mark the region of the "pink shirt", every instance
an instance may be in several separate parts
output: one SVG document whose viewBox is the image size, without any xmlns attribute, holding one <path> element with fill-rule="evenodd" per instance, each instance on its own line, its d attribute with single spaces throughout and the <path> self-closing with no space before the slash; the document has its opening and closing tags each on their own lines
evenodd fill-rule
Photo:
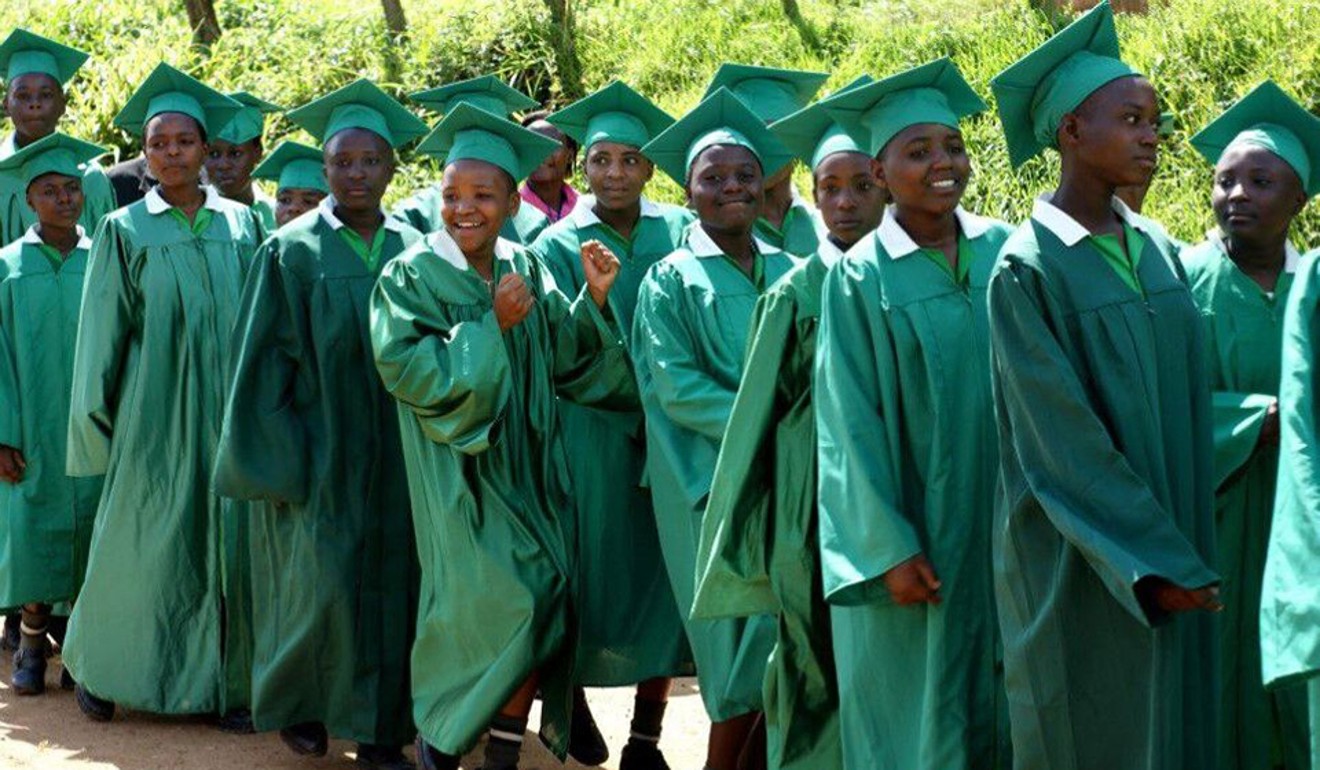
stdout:
<svg viewBox="0 0 1320 770">
<path fill-rule="evenodd" d="M 573 211 L 580 194 L 568 184 L 563 184 L 563 200 L 559 211 L 555 211 L 534 192 L 525 182 L 521 188 L 520 192 L 522 199 L 546 215 L 550 222 L 554 223 L 565 217 Z"/>
</svg>

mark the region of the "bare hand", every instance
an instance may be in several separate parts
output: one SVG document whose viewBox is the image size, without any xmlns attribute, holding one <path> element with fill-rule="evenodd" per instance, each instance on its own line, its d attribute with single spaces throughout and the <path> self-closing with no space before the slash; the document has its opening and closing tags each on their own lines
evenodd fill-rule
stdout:
<svg viewBox="0 0 1320 770">
<path fill-rule="evenodd" d="M 610 249 L 599 240 L 591 240 L 582 244 L 580 252 L 584 274 L 589 291 L 595 304 L 600 308 L 604 308 L 608 294 L 619 272 L 620 262 Z"/>
<path fill-rule="evenodd" d="M 1280 425 L 1279 406 L 1276 400 L 1267 410 L 1258 438 L 1257 447 L 1278 447 L 1280 440 Z"/>
<path fill-rule="evenodd" d="M 21 451 L 9 446 L 0 445 L 0 479 L 11 484 L 16 484 L 22 481 L 26 467 L 26 461 Z"/>
<path fill-rule="evenodd" d="M 937 593 L 942 584 L 937 577 L 933 567 L 923 554 L 918 554 L 887 571 L 882 577 L 893 601 L 900 606 L 907 606 L 924 603 L 938 605 L 943 601 Z"/>
<path fill-rule="evenodd" d="M 508 273 L 500 279 L 494 295 L 494 309 L 501 331 L 508 331 L 527 317 L 534 303 L 534 299 L 522 276 L 516 273 Z"/>
<path fill-rule="evenodd" d="M 1218 600 L 1219 590 L 1218 586 L 1208 586 L 1192 589 L 1183 588 L 1161 578 L 1152 578 L 1149 590 L 1149 596 L 1160 609 L 1169 613 L 1185 612 L 1199 610 L 1204 611 L 1217 612 L 1223 609 L 1223 604 Z"/>
</svg>

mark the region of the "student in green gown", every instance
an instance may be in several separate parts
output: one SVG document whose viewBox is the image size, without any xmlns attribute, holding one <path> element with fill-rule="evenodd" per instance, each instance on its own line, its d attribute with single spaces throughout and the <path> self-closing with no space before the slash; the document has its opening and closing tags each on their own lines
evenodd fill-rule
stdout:
<svg viewBox="0 0 1320 770">
<path fill-rule="evenodd" d="M 720 65 L 703 98 L 708 97 L 721 87 L 727 88 L 767 125 L 783 119 L 805 107 L 828 79 L 828 74 L 730 63 Z M 820 239 L 821 226 L 816 211 L 799 194 L 792 181 L 794 162 L 766 178 L 764 185 L 765 201 L 754 232 L 755 237 L 794 256 L 806 257 L 815 253 Z"/>
<path fill-rule="evenodd" d="M 17 695 L 39 695 L 45 688 L 48 625 L 53 604 L 74 601 L 81 587 L 102 478 L 70 478 L 65 472 L 71 364 L 90 239 L 79 223 L 84 201 L 82 186 L 85 165 L 105 153 L 105 149 L 56 133 L 32 143 L 0 162 L 0 183 L 20 186 L 38 221 L 23 238 L 0 250 L 0 482 L 0 561 L 8 566 L 0 575 L 0 607 L 21 607 L 21 641 L 14 660 L 10 684 Z"/>
<path fill-rule="evenodd" d="M 298 217 L 317 208 L 330 191 L 324 172 L 323 152 L 319 149 L 295 142 L 285 140 L 252 172 L 253 178 L 267 180 L 276 184 L 274 222 L 276 227 L 281 227 Z"/>
<path fill-rule="evenodd" d="M 88 58 L 88 54 L 19 28 L 12 31 L 0 45 L 0 69 L 5 89 L 3 112 L 13 123 L 13 131 L 0 140 L 0 160 L 7 158 L 23 147 L 55 132 L 68 103 L 64 88 Z M 34 212 L 26 205 L 25 192 L 15 179 L 0 183 L 0 247 L 21 238 L 37 222 Z M 84 208 L 80 223 L 87 232 L 93 232 L 101 218 L 116 208 L 113 192 L 109 181 L 99 164 L 91 163 L 83 171 Z"/>
<path fill-rule="evenodd" d="M 485 75 L 409 95 L 411 100 L 443 116 L 462 103 L 470 104 L 502 117 L 510 117 L 513 113 L 538 108 L 536 101 L 505 84 L 493 75 Z M 417 193 L 398 204 L 391 214 L 405 221 L 425 235 L 443 228 L 442 201 L 438 183 Z M 522 206 L 507 219 L 499 236 L 520 245 L 529 245 L 550 223 L 545 215 L 532 206 Z"/>
<path fill-rule="evenodd" d="M 1112 12 L 1104 2 L 992 80 L 1013 164 L 1019 165 L 1051 146 L 1062 160 L 1058 189 L 1036 201 L 1031 217 L 1006 242 L 990 279 L 989 296 L 992 378 L 1000 440 L 1001 473 L 993 533 L 996 596 L 1002 636 L 1015 769 L 1026 770 L 1067 767 L 1172 770 L 1215 767 L 1218 660 L 1216 618 L 1198 611 L 1219 609 L 1214 558 L 1211 400 L 1201 321 L 1171 245 L 1161 231 L 1113 197 L 1115 187 L 1141 183 L 1156 167 L 1160 110 L 1152 84 L 1121 61 Z"/>
<path fill-rule="evenodd" d="M 579 574 L 580 635 L 577 652 L 577 681 L 591 687 L 638 686 L 633 720 L 620 765 L 623 770 L 666 767 L 658 745 L 671 677 L 691 672 L 691 664 L 680 616 L 661 558 L 649 491 L 643 489 L 644 437 L 640 408 L 624 415 L 564 402 L 560 408 L 577 516 L 575 551 Z M 655 169 L 640 148 L 674 122 L 671 117 L 623 83 L 616 81 L 547 118 L 585 150 L 584 169 L 591 195 L 582 197 L 573 212 L 541 233 L 529 249 L 547 268 L 562 291 L 574 295 L 585 285 L 580 256 L 582 244 L 597 239 L 620 259 L 620 274 L 611 293 L 611 309 L 622 330 L 631 327 L 640 282 L 650 266 L 676 249 L 685 227 L 693 220 L 690 210 L 649 200 L 642 194 Z M 582 735 L 592 721 L 588 710 L 575 708 L 569 753 L 587 766 L 604 764 L 609 752 L 600 735 Z M 584 756 L 583 748 L 598 747 Z"/>
<path fill-rule="evenodd" d="M 799 261 L 752 235 L 763 200 L 763 180 L 790 162 L 792 153 L 729 90 L 721 88 L 642 149 L 645 155 L 682 186 L 698 220 L 684 232 L 678 249 L 650 268 L 642 282 L 632 327 L 632 350 L 646 420 L 647 468 L 663 556 L 694 655 L 703 703 L 712 722 L 705 765 L 711 770 L 734 770 L 745 749 L 763 755 L 765 745 L 750 740 L 763 708 L 762 684 L 777 631 L 772 615 L 700 621 L 689 617 L 695 591 L 696 561 L 702 522 L 716 459 L 739 384 L 754 306 L 765 290 Z"/>
<path fill-rule="evenodd" d="M 763 686 L 770 768 L 800 770 L 842 767 L 838 714 L 838 693 L 831 643 L 829 612 L 822 595 L 816 513 L 816 435 L 811 386 L 822 283 L 828 269 L 881 222 L 885 196 L 876 179 L 873 157 L 817 104 L 773 124 L 773 132 L 813 170 L 813 194 L 826 231 L 816 252 L 765 291 L 756 303 L 742 376 L 721 448 L 702 525 L 693 618 L 707 619 L 765 614 L 777 616 L 777 638 Z M 865 75 L 848 88 L 872 82 Z"/>
<path fill-rule="evenodd" d="M 377 768 L 408 768 L 400 749 L 413 741 L 408 659 L 415 627 L 417 571 L 404 464 L 392 400 L 381 385 L 370 351 L 368 301 L 383 265 L 422 238 L 412 227 L 385 216 L 379 204 L 396 170 L 395 149 L 427 132 L 426 125 L 369 81 L 360 80 L 289 113 L 289 119 L 324 143 L 324 174 L 333 192 L 310 215 L 282 228 L 262 245 L 246 282 L 232 348 L 235 356 L 215 474 L 215 489 L 224 496 L 253 501 L 251 534 L 254 643 L 252 713 L 256 730 L 276 730 L 295 753 L 324 757 L 330 736 L 357 741 L 357 764 Z"/>
<path fill-rule="evenodd" d="M 215 187 L 223 197 L 251 207 L 268 233 L 276 229 L 274 201 L 253 184 L 253 172 L 263 157 L 264 115 L 282 112 L 283 108 L 260 99 L 245 91 L 227 94 L 244 106 L 242 110 L 209 138 L 208 151 L 204 162 L 208 183 Z"/>
<path fill-rule="evenodd" d="M 1194 299 L 1202 313 L 1208 338 L 1209 381 L 1213 397 L 1218 564 L 1226 609 L 1221 626 L 1220 768 L 1225 770 L 1309 769 L 1308 723 L 1305 688 L 1287 687 L 1267 694 L 1261 680 L 1260 600 L 1279 463 L 1278 393 L 1282 347 L 1283 313 L 1300 256 L 1288 240 L 1293 220 L 1320 189 L 1320 122 L 1273 83 L 1266 81 L 1192 138 L 1192 145 L 1215 166 L 1211 200 L 1217 225 L 1203 243 L 1182 253 Z"/>
<path fill-rule="evenodd" d="M 246 506 L 220 498 L 211 491 L 211 474 L 219 438 L 233 330 L 245 273 L 264 232 L 248 207 L 226 200 L 200 180 L 209 126 L 223 125 L 242 105 L 163 63 L 140 86 L 116 118 L 117 125 L 142 138 L 152 173 L 159 183 L 143 200 L 108 215 L 93 237 L 74 358 L 69 427 L 68 474 L 107 477 L 96 515 L 85 583 L 72 615 L 63 660 L 78 681 L 78 704 L 93 720 L 110 720 L 116 702 L 135 710 L 169 714 L 236 712 L 248 706 L 251 674 Z M 221 726 L 240 731 L 246 720 L 234 719 Z"/>
<path fill-rule="evenodd" d="M 576 593 L 572 549 L 574 520 L 556 396 L 620 410 L 636 409 L 637 392 L 624 345 L 607 298 L 620 263 L 599 241 L 583 244 L 581 255 L 586 284 L 571 303 L 537 259 L 498 234 L 520 203 L 516 183 L 553 151 L 555 143 L 477 107 L 459 104 L 422 143 L 418 151 L 446 159 L 441 185 L 444 225 L 386 265 L 371 300 L 371 336 L 377 367 L 397 405 L 422 572 L 417 635 L 412 654 L 412 692 L 421 767 L 451 769 L 489 727 L 483 770 L 516 769 L 533 697 L 542 692 L 542 733 L 561 760 L 566 755 L 576 639 Z"/>
</svg>

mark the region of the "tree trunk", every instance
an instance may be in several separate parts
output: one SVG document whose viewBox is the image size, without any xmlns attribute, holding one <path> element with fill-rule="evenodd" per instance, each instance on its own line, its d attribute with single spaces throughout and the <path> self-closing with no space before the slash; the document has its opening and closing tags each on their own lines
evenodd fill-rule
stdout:
<svg viewBox="0 0 1320 770">
<path fill-rule="evenodd" d="M 576 49 L 576 36 L 572 0 L 545 0 L 550 12 L 552 21 L 551 42 L 554 50 L 562 95 L 567 102 L 576 100 L 585 95 L 581 79 L 582 69 Z"/>
<path fill-rule="evenodd" d="M 188 17 L 194 45 L 205 50 L 218 41 L 221 35 L 221 30 L 214 7 L 213 0 L 184 0 L 184 4 Z"/>
<path fill-rule="evenodd" d="M 406 36 L 408 30 L 406 17 L 400 0 L 382 0 L 386 26 L 391 35 L 397 39 Z"/>
<path fill-rule="evenodd" d="M 1033 0 L 1032 4 L 1044 10 L 1071 10 L 1077 12 L 1088 10 L 1098 4 L 1100 0 Z M 1149 0 L 1110 0 L 1115 12 L 1125 13 L 1146 14 L 1149 10 Z"/>
<path fill-rule="evenodd" d="M 402 67 L 402 58 L 399 50 L 406 44 L 408 33 L 408 27 L 406 17 L 400 0 L 382 0 L 382 4 L 387 32 L 387 38 L 383 55 L 386 79 L 390 82 L 397 82 L 401 79 Z"/>
<path fill-rule="evenodd" d="M 796 29 L 804 45 L 810 50 L 816 53 L 822 53 L 822 47 L 818 36 L 810 24 L 802 15 L 797 0 L 780 0 L 781 7 L 786 18 Z"/>
</svg>

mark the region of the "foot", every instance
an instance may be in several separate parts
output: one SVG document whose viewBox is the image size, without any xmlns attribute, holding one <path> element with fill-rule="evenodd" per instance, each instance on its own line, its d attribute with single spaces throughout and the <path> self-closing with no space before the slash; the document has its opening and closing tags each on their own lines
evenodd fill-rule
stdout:
<svg viewBox="0 0 1320 770">
<path fill-rule="evenodd" d="M 582 688 L 574 688 L 574 696 L 568 752 L 573 759 L 582 764 L 591 767 L 602 765 L 610 758 L 609 750 L 594 720 Z M 541 740 L 548 746 L 545 736 L 541 735 Z"/>
<path fill-rule="evenodd" d="M 620 761 L 619 770 L 670 770 L 661 752 L 656 744 L 647 742 L 630 741 L 623 749 Z"/>
<path fill-rule="evenodd" d="M 76 688 L 76 682 L 71 673 L 66 667 L 62 667 L 60 683 L 61 690 L 72 691 Z"/>
<path fill-rule="evenodd" d="M 404 756 L 400 747 L 385 746 L 359 743 L 356 754 L 356 764 L 360 767 L 369 768 L 373 770 L 415 770 L 416 766 Z"/>
<path fill-rule="evenodd" d="M 255 732 L 250 711 L 244 708 L 231 710 L 218 718 L 217 725 L 218 729 L 223 732 L 233 734 L 251 734 Z"/>
<path fill-rule="evenodd" d="M 441 754 L 426 743 L 422 736 L 418 735 L 415 742 L 418 770 L 459 770 L 459 759 L 453 756 Z"/>
<path fill-rule="evenodd" d="M 42 694 L 45 690 L 45 679 L 47 664 L 44 651 L 40 649 L 29 648 L 21 649 L 15 653 L 13 661 L 13 671 L 11 677 L 11 684 L 16 694 L 25 696 Z"/>
<path fill-rule="evenodd" d="M 79 684 L 75 688 L 75 698 L 79 707 L 83 714 L 94 721 L 107 722 L 113 718 L 115 710 L 115 704 L 111 701 L 101 699 L 88 692 L 86 688 Z"/>
<path fill-rule="evenodd" d="M 279 730 L 280 737 L 287 747 L 297 754 L 307 756 L 322 757 L 326 755 L 328 750 L 328 734 L 324 724 L 317 722 L 299 723 Z"/>
</svg>

